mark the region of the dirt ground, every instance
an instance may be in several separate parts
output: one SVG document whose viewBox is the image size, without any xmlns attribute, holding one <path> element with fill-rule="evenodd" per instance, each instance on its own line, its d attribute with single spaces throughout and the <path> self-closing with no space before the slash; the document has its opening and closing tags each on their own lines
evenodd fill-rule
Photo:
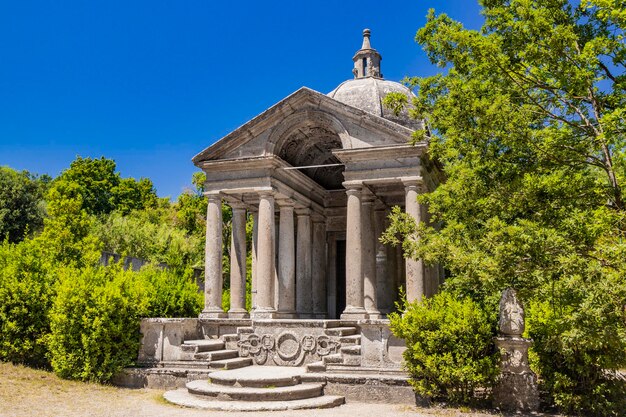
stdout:
<svg viewBox="0 0 626 417">
<path fill-rule="evenodd" d="M 59 416 L 70 417 L 127 417 L 186 417 L 205 416 L 222 417 L 259 416 L 284 417 L 288 416 L 301 417 L 307 416 L 360 417 L 448 417 L 452 416 L 475 417 L 493 417 L 501 414 L 488 414 L 465 409 L 419 408 L 399 405 L 350 403 L 332 409 L 252 413 L 238 412 L 217 412 L 184 408 L 169 404 L 162 399 L 163 391 L 146 389 L 135 390 L 63 380 L 50 373 L 0 362 L 0 417 L 55 417 Z"/>
</svg>

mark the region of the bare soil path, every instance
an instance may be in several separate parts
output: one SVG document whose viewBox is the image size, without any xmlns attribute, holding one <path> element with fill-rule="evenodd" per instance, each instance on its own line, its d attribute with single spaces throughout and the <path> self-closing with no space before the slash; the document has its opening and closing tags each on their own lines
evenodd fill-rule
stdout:
<svg viewBox="0 0 626 417">
<path fill-rule="evenodd" d="M 340 417 L 448 417 L 454 416 L 473 417 L 492 417 L 500 414 L 490 414 L 460 409 L 420 408 L 398 405 L 350 403 L 332 409 L 253 413 L 215 412 L 183 408 L 166 403 L 162 398 L 163 391 L 146 389 L 135 390 L 63 380 L 51 373 L 0 362 L 0 417 L 61 417 L 186 417 L 206 416 L 217 417 L 250 417 L 263 416 L 270 417 L 303 416 Z"/>
</svg>

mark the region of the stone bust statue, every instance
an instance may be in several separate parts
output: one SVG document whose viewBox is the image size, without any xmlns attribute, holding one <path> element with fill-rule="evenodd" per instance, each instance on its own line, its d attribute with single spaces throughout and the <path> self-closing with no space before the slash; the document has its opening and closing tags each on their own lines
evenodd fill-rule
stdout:
<svg viewBox="0 0 626 417">
<path fill-rule="evenodd" d="M 502 293 L 499 306 L 499 328 L 501 334 L 511 336 L 521 336 L 525 329 L 524 318 L 524 310 L 522 305 L 517 297 L 516 290 L 509 288 Z"/>
</svg>

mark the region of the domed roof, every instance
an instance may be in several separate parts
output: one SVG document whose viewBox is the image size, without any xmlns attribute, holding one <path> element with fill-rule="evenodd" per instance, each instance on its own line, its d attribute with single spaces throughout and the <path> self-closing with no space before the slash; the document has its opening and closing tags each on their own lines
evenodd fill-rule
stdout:
<svg viewBox="0 0 626 417">
<path fill-rule="evenodd" d="M 409 88 L 400 83 L 371 76 L 370 77 L 358 78 L 345 81 L 327 95 L 338 101 L 392 121 L 399 124 L 412 129 L 422 129 L 423 125 L 421 121 L 411 118 L 405 108 L 397 117 L 392 110 L 385 107 L 382 101 L 387 94 L 392 93 L 400 93 L 407 96 L 410 107 L 414 95 Z"/>
<path fill-rule="evenodd" d="M 354 64 L 353 74 L 356 78 L 344 82 L 327 95 L 338 101 L 392 121 L 399 124 L 412 129 L 424 129 L 423 122 L 411 118 L 406 108 L 399 115 L 395 115 L 393 111 L 385 107 L 382 101 L 388 93 L 400 93 L 408 97 L 408 106 L 411 107 L 414 95 L 409 88 L 397 82 L 384 80 L 380 68 L 381 56 L 370 44 L 370 30 L 366 28 L 363 32 L 363 43 L 361 49 L 357 51 L 353 58 Z"/>
</svg>

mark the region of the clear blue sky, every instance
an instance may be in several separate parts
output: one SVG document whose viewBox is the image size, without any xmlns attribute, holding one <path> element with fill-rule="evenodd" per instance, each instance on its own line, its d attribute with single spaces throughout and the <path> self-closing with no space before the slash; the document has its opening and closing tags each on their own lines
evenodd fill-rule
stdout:
<svg viewBox="0 0 626 417">
<path fill-rule="evenodd" d="M 382 70 L 386 79 L 399 80 L 407 75 L 428 76 L 436 71 L 414 40 L 415 31 L 423 25 L 428 8 L 447 13 L 471 28 L 479 28 L 481 20 L 477 0 L 351 1 L 264 1 L 154 0 L 60 1 L 0 0 L 0 164 L 41 174 L 58 175 L 77 156 L 114 158 L 123 177 L 147 177 L 153 180 L 160 196 L 176 197 L 189 183 L 195 168 L 190 160 L 195 154 L 302 86 L 326 93 L 351 76 L 351 58 L 360 45 L 362 28 L 372 29 L 372 45 L 383 55 Z"/>
</svg>

